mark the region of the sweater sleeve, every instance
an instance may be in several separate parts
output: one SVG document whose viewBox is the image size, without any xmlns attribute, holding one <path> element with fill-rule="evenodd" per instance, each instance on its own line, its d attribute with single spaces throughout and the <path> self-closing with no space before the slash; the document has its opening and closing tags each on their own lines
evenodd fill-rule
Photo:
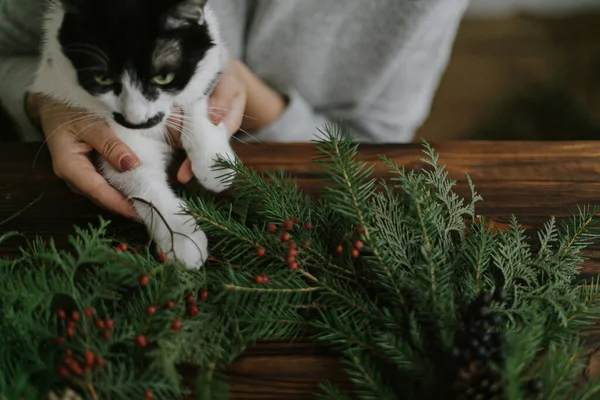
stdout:
<svg viewBox="0 0 600 400">
<path fill-rule="evenodd" d="M 307 142 L 312 140 L 319 136 L 319 131 L 327 123 L 332 121 L 328 116 L 315 112 L 310 104 L 303 98 L 299 92 L 293 89 L 290 89 L 282 93 L 287 99 L 287 104 L 286 108 L 281 116 L 270 124 L 257 131 L 252 132 L 251 136 L 242 135 L 242 140 L 251 141 L 255 139 L 264 142 Z"/>
<path fill-rule="evenodd" d="M 37 141 L 42 139 L 43 135 L 30 121 L 25 111 L 25 95 L 29 86 L 33 81 L 38 62 L 39 46 L 41 35 L 41 19 L 46 6 L 46 0 L 0 0 L 0 60 L 0 98 L 6 111 L 15 123 L 21 140 L 28 141 Z"/>
<path fill-rule="evenodd" d="M 401 38 L 389 38 L 395 45 L 394 57 L 382 60 L 386 65 L 381 75 L 374 81 L 374 85 L 359 98 L 352 99 L 355 104 L 350 108 L 330 111 L 315 110 L 299 92 L 293 88 L 281 91 L 288 99 L 288 106 L 280 118 L 271 124 L 252 134 L 256 139 L 267 142 L 305 142 L 314 139 L 325 124 L 332 122 L 341 122 L 349 128 L 354 139 L 359 142 L 380 143 L 404 143 L 412 141 L 417 131 L 428 116 L 437 87 L 449 60 L 454 39 L 468 2 L 464 0 L 438 1 L 434 7 L 423 7 L 423 12 L 418 21 L 407 35 Z M 336 73 L 333 69 L 326 72 L 333 80 Z"/>
</svg>

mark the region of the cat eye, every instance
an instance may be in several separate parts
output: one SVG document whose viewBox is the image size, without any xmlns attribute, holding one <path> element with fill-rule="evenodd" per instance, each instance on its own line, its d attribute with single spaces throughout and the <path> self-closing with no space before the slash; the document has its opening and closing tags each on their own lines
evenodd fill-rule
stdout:
<svg viewBox="0 0 600 400">
<path fill-rule="evenodd" d="M 170 83 L 174 80 L 176 74 L 172 73 L 167 73 L 169 74 L 164 74 L 156 76 L 153 79 L 154 82 L 159 85 L 166 85 Z"/>
<path fill-rule="evenodd" d="M 114 84 L 114 80 L 111 79 L 105 76 L 97 76 L 94 78 L 97 83 L 103 86 L 106 86 Z"/>
</svg>

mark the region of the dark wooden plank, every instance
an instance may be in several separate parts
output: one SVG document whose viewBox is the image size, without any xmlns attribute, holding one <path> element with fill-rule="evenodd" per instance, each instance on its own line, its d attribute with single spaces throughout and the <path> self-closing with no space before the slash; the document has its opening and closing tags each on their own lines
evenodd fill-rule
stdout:
<svg viewBox="0 0 600 400">
<path fill-rule="evenodd" d="M 446 165 L 451 177 L 458 181 L 457 191 L 465 196 L 469 194 L 464 174 L 470 173 L 478 191 L 485 198 L 476 211 L 504 223 L 514 213 L 527 228 L 537 228 L 552 215 L 559 217 L 567 216 L 577 205 L 598 204 L 600 197 L 600 143 L 594 142 L 560 143 L 474 142 L 435 143 L 434 148 L 440 155 L 440 163 Z M 42 199 L 16 219 L 8 223 L 3 229 L 17 229 L 30 237 L 36 234 L 44 238 L 54 237 L 59 247 L 66 246 L 66 236 L 73 232 L 73 224 L 82 226 L 95 221 L 99 212 L 123 229 L 140 229 L 140 227 L 109 215 L 84 198 L 70 192 L 62 182 L 53 176 L 49 154 L 43 149 L 33 167 L 32 163 L 40 144 L 4 144 L 0 149 L 0 220 L 10 216 L 43 193 Z M 345 383 L 338 360 L 321 348 L 301 342 L 293 343 L 260 343 L 248 349 L 227 371 L 235 399 L 312 399 L 318 380 L 329 379 L 336 383 Z M 314 180 L 320 169 L 310 163 L 313 150 L 312 145 L 275 144 L 236 145 L 236 151 L 245 163 L 261 171 L 283 169 L 296 176 L 302 188 L 314 194 L 322 185 Z M 383 154 L 410 168 L 420 168 L 421 146 L 417 144 L 403 145 L 361 146 L 361 158 L 366 161 L 377 161 L 378 154 Z M 594 245 L 589 253 L 591 259 L 584 267 L 584 276 L 588 277 L 600 272 L 600 246 Z M 17 252 L 19 243 L 11 242 L 0 246 L 0 256 L 9 257 Z M 386 168 L 378 164 L 374 172 L 378 176 L 386 175 Z M 586 334 L 594 340 L 599 332 L 591 331 Z"/>
</svg>

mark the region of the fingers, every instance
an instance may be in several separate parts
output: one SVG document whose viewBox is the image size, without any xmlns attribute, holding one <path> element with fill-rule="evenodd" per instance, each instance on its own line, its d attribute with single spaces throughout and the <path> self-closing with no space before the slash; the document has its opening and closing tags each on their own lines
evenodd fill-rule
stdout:
<svg viewBox="0 0 600 400">
<path fill-rule="evenodd" d="M 236 64 L 232 62 L 219 80 L 209 99 L 209 117 L 212 123 L 218 126 L 222 121 L 225 125 L 230 135 L 232 135 L 238 131 L 241 125 L 243 119 L 246 103 L 246 89 L 244 81 L 240 77 Z"/>
<path fill-rule="evenodd" d="M 177 177 L 178 181 L 181 183 L 188 183 L 193 177 L 193 173 L 191 167 L 191 162 L 189 158 L 186 158 L 186 159 L 182 164 L 178 172 Z"/>
<path fill-rule="evenodd" d="M 208 105 L 209 107 L 209 117 L 213 124 L 217 125 L 225 118 L 226 118 L 230 108 L 230 105 L 237 93 L 235 82 L 231 82 L 233 78 L 229 67 L 220 78 L 216 86 L 210 96 Z"/>
<path fill-rule="evenodd" d="M 136 219 L 137 215 L 132 204 L 120 193 L 108 184 L 108 183 L 102 176 L 98 174 L 93 166 L 87 157 L 83 155 L 78 155 L 71 160 L 69 168 L 61 168 L 63 177 L 74 192 L 81 194 L 87 197 L 99 206 L 130 219 Z"/>
<path fill-rule="evenodd" d="M 116 169 L 121 172 L 127 171 L 132 169 L 139 165 L 139 160 L 132 150 L 113 133 L 105 123 L 94 127 L 94 131 L 86 133 L 85 137 L 79 138 L 90 145 L 105 159 Z"/>
<path fill-rule="evenodd" d="M 72 190 L 85 196 L 100 206 L 128 218 L 137 219 L 137 215 L 131 203 L 105 180 L 96 170 L 87 155 L 95 148 L 111 165 L 120 171 L 124 171 L 132 168 L 139 164 L 139 160 L 135 155 L 110 129 L 107 124 L 83 110 L 71 107 L 50 99 L 45 99 L 30 111 L 40 114 L 40 121 L 46 137 L 46 141 L 52 157 L 53 168 L 56 176 L 65 181 Z"/>
<path fill-rule="evenodd" d="M 240 94 L 234 98 L 231 104 L 230 111 L 226 118 L 225 122 L 228 132 L 232 135 L 236 133 L 239 130 L 243 120 L 246 103 L 246 96 L 241 94 Z"/>
</svg>

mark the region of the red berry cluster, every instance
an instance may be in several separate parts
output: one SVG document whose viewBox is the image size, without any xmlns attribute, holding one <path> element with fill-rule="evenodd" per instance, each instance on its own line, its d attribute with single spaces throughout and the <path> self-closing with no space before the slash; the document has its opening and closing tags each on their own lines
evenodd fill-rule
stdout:
<svg viewBox="0 0 600 400">
<path fill-rule="evenodd" d="M 196 301 L 194 294 L 190 294 L 187 298 L 186 301 L 189 306 L 188 313 L 190 317 L 194 317 L 198 315 L 198 308 L 196 304 L 195 305 Z"/>
<path fill-rule="evenodd" d="M 92 350 L 87 349 L 78 358 L 71 349 L 66 349 L 64 358 L 58 371 L 59 376 L 63 378 L 67 378 L 72 374 L 78 376 L 90 373 L 94 367 L 101 367 L 105 365 L 104 359 L 94 354 Z M 61 309 L 57 311 L 57 318 L 65 323 L 65 335 L 69 340 L 75 337 L 77 325 L 81 320 L 81 316 L 79 312 L 75 311 L 72 312 L 70 318 L 67 318 L 67 313 Z M 84 308 L 84 315 L 91 320 L 95 314 L 95 310 L 91 307 Z M 56 343 L 61 346 L 66 343 L 66 338 L 57 336 Z M 105 322 L 110 322 L 111 330 L 113 325 L 111 320 Z M 102 327 L 106 325 L 103 320 Z"/>
<path fill-rule="evenodd" d="M 298 268 L 297 256 L 298 250 L 297 244 L 292 239 L 292 237 L 289 231 L 292 231 L 298 222 L 298 218 L 294 216 L 294 217 L 284 220 L 281 227 L 280 241 L 288 244 L 288 252 L 286 258 L 287 265 L 290 270 L 297 270 Z M 270 223 L 267 227 L 268 232 L 272 233 L 276 233 L 278 229 L 275 223 Z M 313 226 L 310 222 L 304 223 L 304 229 L 307 231 L 311 230 Z M 265 252 L 263 248 L 259 248 L 257 255 L 260 257 L 264 256 Z M 304 241 L 302 245 L 306 248 L 310 247 L 310 241 Z M 264 278 L 259 280 L 264 281 Z"/>
<path fill-rule="evenodd" d="M 355 239 L 353 242 L 353 246 L 350 252 L 350 253 L 353 258 L 357 258 L 360 256 L 360 252 L 363 248 L 364 247 L 364 243 L 359 239 Z M 341 255 L 344 251 L 344 247 L 340 244 L 336 246 L 334 250 L 336 254 Z M 355 230 L 356 235 L 361 235 L 364 233 L 364 229 L 361 227 L 356 227 Z"/>
<path fill-rule="evenodd" d="M 271 279 L 267 276 L 269 275 L 258 275 L 260 276 L 256 276 L 255 280 L 257 284 L 261 284 L 268 283 L 270 280 Z"/>
<path fill-rule="evenodd" d="M 297 252 L 297 246 L 295 242 L 289 242 L 289 248 L 286 261 L 290 270 L 297 270 L 298 268 L 298 264 L 296 260 Z"/>
<path fill-rule="evenodd" d="M 102 367 L 106 364 L 103 358 L 95 355 L 92 350 L 86 349 L 81 356 L 74 355 L 73 351 L 70 349 L 65 349 L 65 356 L 58 370 L 59 377 L 66 379 L 71 375 L 80 376 L 90 374 L 94 368 Z"/>
</svg>

